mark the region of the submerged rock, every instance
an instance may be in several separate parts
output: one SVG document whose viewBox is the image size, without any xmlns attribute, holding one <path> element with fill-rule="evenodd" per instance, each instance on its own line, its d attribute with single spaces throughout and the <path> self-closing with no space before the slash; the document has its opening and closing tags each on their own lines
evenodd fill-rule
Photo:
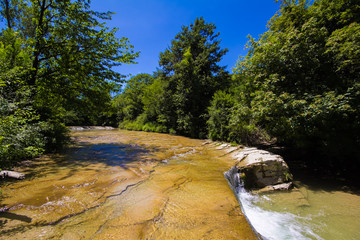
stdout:
<svg viewBox="0 0 360 240">
<path fill-rule="evenodd" d="M 275 191 L 281 191 L 288 190 L 293 187 L 293 183 L 291 182 L 287 182 L 289 183 L 283 183 L 275 185 L 270 185 L 255 191 L 252 192 L 256 193 L 265 193 Z"/>
<path fill-rule="evenodd" d="M 238 150 L 231 153 L 234 159 L 238 160 L 237 167 L 240 174 L 242 180 L 246 189 L 258 189 L 263 188 L 269 186 L 274 186 L 271 188 L 267 188 L 270 190 L 286 190 L 290 188 L 293 184 L 288 184 L 282 185 L 280 184 L 286 183 L 290 183 L 292 179 L 292 175 L 289 170 L 288 166 L 281 156 L 271 153 L 267 151 L 254 148 L 244 148 Z"/>
</svg>

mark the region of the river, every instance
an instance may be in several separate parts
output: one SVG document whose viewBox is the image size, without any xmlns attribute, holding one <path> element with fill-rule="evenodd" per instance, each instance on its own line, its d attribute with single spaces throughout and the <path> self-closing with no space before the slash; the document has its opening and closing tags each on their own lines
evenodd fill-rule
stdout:
<svg viewBox="0 0 360 240">
<path fill-rule="evenodd" d="M 172 135 L 118 130 L 88 130 L 71 132 L 73 143 L 66 153 L 46 156 L 24 163 L 18 170 L 26 174 L 25 180 L 2 183 L 0 199 L 0 239 L 171 239 L 257 239 L 246 219 L 250 221 L 253 227 L 266 239 L 282 240 L 289 239 L 297 239 L 355 240 L 360 239 L 360 193 L 334 181 L 323 180 L 306 172 L 297 171 L 294 175 L 297 191 L 262 194 L 253 194 L 240 190 L 235 197 L 222 173 L 234 166 L 234 160 L 215 143 Z M 241 206 L 237 201 L 236 197 L 240 200 Z M 242 213 L 241 205 L 246 216 Z"/>
<path fill-rule="evenodd" d="M 75 131 L 71 133 L 74 143 L 66 153 L 39 158 L 18 169 L 26 174 L 26 179 L 21 181 L 12 181 L 1 186 L 0 239 L 256 239 L 241 210 L 235 197 L 222 174 L 235 163 L 223 151 L 205 141 L 163 134 L 114 130 L 96 130 L 91 131 Z"/>
</svg>

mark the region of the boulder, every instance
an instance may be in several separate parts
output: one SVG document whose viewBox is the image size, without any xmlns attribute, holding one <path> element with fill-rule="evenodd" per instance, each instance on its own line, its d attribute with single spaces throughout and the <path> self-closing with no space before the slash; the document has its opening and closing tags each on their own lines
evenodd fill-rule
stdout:
<svg viewBox="0 0 360 240">
<path fill-rule="evenodd" d="M 0 171 L 0 177 L 4 178 L 7 177 L 18 179 L 25 179 L 25 174 L 13 171 L 9 171 L 5 170 L 4 171 Z"/>
<path fill-rule="evenodd" d="M 244 148 L 237 151 L 232 152 L 232 157 L 238 160 L 237 166 L 239 170 L 240 175 L 246 189 L 258 189 L 263 188 L 269 186 L 277 185 L 291 182 L 292 178 L 292 175 L 289 170 L 288 166 L 281 156 L 271 153 L 267 151 L 254 148 Z M 291 184 L 283 185 L 278 188 L 274 188 L 274 190 L 282 190 L 290 188 Z"/>
</svg>

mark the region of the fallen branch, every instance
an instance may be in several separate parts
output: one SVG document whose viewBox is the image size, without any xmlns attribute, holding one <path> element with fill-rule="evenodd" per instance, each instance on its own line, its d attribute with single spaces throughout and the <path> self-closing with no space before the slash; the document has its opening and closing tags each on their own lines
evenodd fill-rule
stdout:
<svg viewBox="0 0 360 240">
<path fill-rule="evenodd" d="M 25 179 L 25 174 L 13 171 L 9 171 L 3 170 L 5 171 L 0 171 L 0 177 L 4 178 L 7 177 L 18 179 Z"/>
</svg>

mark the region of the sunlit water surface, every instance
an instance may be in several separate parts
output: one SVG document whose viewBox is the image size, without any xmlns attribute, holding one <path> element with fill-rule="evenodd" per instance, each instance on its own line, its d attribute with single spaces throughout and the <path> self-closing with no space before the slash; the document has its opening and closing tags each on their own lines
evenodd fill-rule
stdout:
<svg viewBox="0 0 360 240">
<path fill-rule="evenodd" d="M 0 239 L 256 239 L 242 212 L 236 199 L 223 176 L 223 172 L 229 169 L 235 163 L 213 144 L 208 144 L 204 141 L 162 134 L 113 130 L 71 132 L 75 143 L 66 154 L 45 157 L 35 160 L 30 167 L 24 166 L 20 170 L 28 175 L 24 181 L 14 181 L 1 186 L 2 194 L 0 205 Z"/>
<path fill-rule="evenodd" d="M 214 144 L 209 144 L 205 141 L 163 134 L 111 130 L 71 132 L 75 143 L 66 154 L 44 157 L 33 161 L 31 166 L 23 166 L 20 170 L 28 175 L 24 181 L 14 181 L 1 185 L 0 220 L 0 239 L 256 239 L 223 175 L 226 170 L 233 166 L 234 161 Z M 267 239 L 281 240 L 290 239 L 355 239 L 360 239 L 360 198 L 358 194 L 303 176 L 301 181 L 296 181 L 299 191 L 254 195 L 240 190 L 238 197 L 246 215 L 255 229 Z"/>
</svg>

